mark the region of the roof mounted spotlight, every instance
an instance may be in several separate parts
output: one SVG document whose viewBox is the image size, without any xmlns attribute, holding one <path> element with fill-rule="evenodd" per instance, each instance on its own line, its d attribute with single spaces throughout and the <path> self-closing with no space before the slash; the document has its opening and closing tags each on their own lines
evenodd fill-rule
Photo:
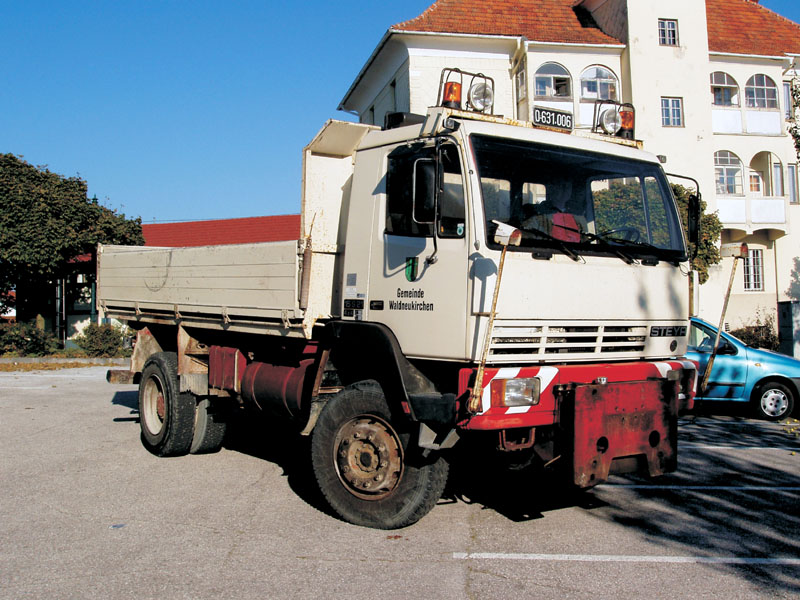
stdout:
<svg viewBox="0 0 800 600">
<path fill-rule="evenodd" d="M 631 103 L 621 103 L 611 100 L 598 100 L 595 104 L 594 111 L 593 126 L 592 131 L 603 134 L 615 136 L 630 140 L 635 140 L 635 109 Z"/>
<path fill-rule="evenodd" d="M 494 94 L 494 79 L 483 74 L 467 72 L 456 68 L 446 68 L 442 70 L 437 98 L 437 105 L 462 111 L 462 93 L 464 76 L 470 77 L 467 99 L 467 110 L 483 113 L 493 114 Z"/>
</svg>

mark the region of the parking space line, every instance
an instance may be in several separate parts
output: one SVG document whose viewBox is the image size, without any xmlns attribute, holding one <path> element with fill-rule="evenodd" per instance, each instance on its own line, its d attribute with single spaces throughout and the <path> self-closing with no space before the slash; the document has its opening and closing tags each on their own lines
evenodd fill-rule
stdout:
<svg viewBox="0 0 800 600">
<path fill-rule="evenodd" d="M 773 558 L 765 557 L 733 557 L 683 556 L 655 556 L 643 555 L 639 556 L 619 555 L 563 554 L 490 553 L 475 552 L 471 553 L 453 552 L 453 558 L 459 560 L 503 560 L 557 562 L 599 562 L 680 563 L 739 564 L 750 565 L 754 564 L 795 565 L 800 566 L 800 558 L 780 557 Z"/>
<path fill-rule="evenodd" d="M 14 385 L 5 387 L 5 391 L 28 390 L 51 390 L 53 389 L 51 385 L 43 386 L 12 386 Z"/>
<path fill-rule="evenodd" d="M 666 484 L 662 485 L 658 484 L 653 485 L 645 484 L 612 484 L 606 483 L 596 486 L 600 488 L 650 489 L 661 490 L 683 490 L 714 491 L 800 491 L 800 486 L 736 486 L 714 485 L 688 485 Z"/>
<path fill-rule="evenodd" d="M 725 445 L 699 445 L 687 444 L 685 445 L 679 444 L 679 450 L 769 450 L 792 451 L 800 451 L 800 445 L 794 446 L 747 446 Z"/>
</svg>

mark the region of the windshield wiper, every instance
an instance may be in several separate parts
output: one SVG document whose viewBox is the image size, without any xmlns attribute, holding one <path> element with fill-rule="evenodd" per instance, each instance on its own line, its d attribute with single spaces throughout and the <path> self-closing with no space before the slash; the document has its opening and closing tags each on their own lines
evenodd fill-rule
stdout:
<svg viewBox="0 0 800 600">
<path fill-rule="evenodd" d="M 650 252 L 654 257 L 657 263 L 659 261 L 658 256 L 665 250 L 652 244 L 635 240 L 630 240 L 622 238 L 612 237 L 604 237 L 603 239 L 608 242 L 631 248 L 639 248 Z"/>
<path fill-rule="evenodd" d="M 525 233 L 533 234 L 543 239 L 554 242 L 561 251 L 574 261 L 579 261 L 581 257 L 577 253 L 570 249 L 564 241 L 557 238 L 548 233 L 538 229 L 532 228 L 531 229 L 520 227 L 519 229 Z"/>
<path fill-rule="evenodd" d="M 634 258 L 623 252 L 609 243 L 608 239 L 598 235 L 578 229 L 560 224 L 554 224 L 554 226 L 559 228 L 577 233 L 583 238 L 596 242 L 603 247 L 603 249 L 610 252 L 627 264 L 632 264 L 635 262 Z"/>
</svg>

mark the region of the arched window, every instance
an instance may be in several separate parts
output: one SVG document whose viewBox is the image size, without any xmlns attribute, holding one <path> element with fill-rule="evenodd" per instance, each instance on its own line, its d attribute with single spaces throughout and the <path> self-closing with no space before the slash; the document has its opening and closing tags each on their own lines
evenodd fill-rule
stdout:
<svg viewBox="0 0 800 600">
<path fill-rule="evenodd" d="M 563 67 L 555 63 L 545 63 L 536 71 L 535 78 L 535 97 L 538 99 L 572 99 L 571 78 L 568 71 Z"/>
<path fill-rule="evenodd" d="M 617 79 L 613 73 L 605 67 L 598 66 L 594 66 L 585 70 L 581 75 L 581 99 L 590 101 L 599 100 L 617 100 Z"/>
<path fill-rule="evenodd" d="M 715 72 L 710 75 L 711 90 L 713 106 L 739 106 L 739 90 L 737 82 L 731 76 L 724 72 Z"/>
<path fill-rule="evenodd" d="M 742 180 L 742 165 L 741 161 L 737 155 L 729 151 L 717 151 L 714 156 L 715 166 L 716 194 L 731 195 L 743 195 Z"/>
<path fill-rule="evenodd" d="M 762 74 L 757 74 L 750 78 L 747 82 L 745 90 L 746 94 L 746 106 L 749 108 L 759 108 L 778 109 L 778 93 L 777 86 L 771 78 Z"/>
</svg>

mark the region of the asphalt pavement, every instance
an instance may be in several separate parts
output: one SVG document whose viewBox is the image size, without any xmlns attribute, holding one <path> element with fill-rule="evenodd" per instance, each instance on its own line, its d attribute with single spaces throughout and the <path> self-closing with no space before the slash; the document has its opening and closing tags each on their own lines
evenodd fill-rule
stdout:
<svg viewBox="0 0 800 600">
<path fill-rule="evenodd" d="M 149 454 L 140 443 L 136 387 L 106 384 L 103 366 L 55 371 L 1 372 L 0 382 L 0 598 L 138 598 L 502 598 L 798 598 L 800 590 L 800 423 L 772 424 L 735 415 L 687 417 L 681 420 L 679 472 L 656 480 L 617 477 L 585 494 L 562 494 L 525 473 L 499 474 L 468 468 L 456 469 L 441 503 L 416 525 L 396 531 L 370 530 L 341 522 L 326 509 L 310 473 L 307 444 L 280 427 L 253 418 L 237 422 L 223 449 L 215 454 L 164 459 Z"/>
</svg>

